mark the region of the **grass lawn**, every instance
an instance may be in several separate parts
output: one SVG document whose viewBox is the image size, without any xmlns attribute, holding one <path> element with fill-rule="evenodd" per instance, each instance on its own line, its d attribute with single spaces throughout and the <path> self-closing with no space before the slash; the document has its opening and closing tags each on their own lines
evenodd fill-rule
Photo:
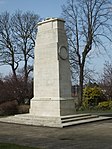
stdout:
<svg viewBox="0 0 112 149">
<path fill-rule="evenodd" d="M 112 116 L 112 109 L 110 110 L 99 110 L 92 109 L 88 110 L 82 110 L 76 111 L 76 114 L 79 114 L 88 113 L 102 115 L 103 117 L 103 115 L 107 116 L 111 115 L 109 116 Z"/>
<path fill-rule="evenodd" d="M 23 146 L 13 144 L 5 143 L 0 143 L 0 149 L 38 149 L 40 148 L 36 148 Z"/>
</svg>

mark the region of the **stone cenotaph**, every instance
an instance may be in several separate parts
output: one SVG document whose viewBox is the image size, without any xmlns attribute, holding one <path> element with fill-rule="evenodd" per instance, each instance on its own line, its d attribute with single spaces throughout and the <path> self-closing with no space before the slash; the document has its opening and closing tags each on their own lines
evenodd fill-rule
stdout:
<svg viewBox="0 0 112 149">
<path fill-rule="evenodd" d="M 39 117 L 43 117 L 49 119 L 55 118 L 59 118 L 61 116 L 69 115 L 73 115 L 75 112 L 75 106 L 74 101 L 71 97 L 71 83 L 70 66 L 69 62 L 68 49 L 66 33 L 64 27 L 64 20 L 55 18 L 50 18 L 38 23 L 38 32 L 36 40 L 35 53 L 34 74 L 34 97 L 31 101 L 31 106 L 30 113 L 31 115 L 35 115 Z"/>
<path fill-rule="evenodd" d="M 68 115 L 74 115 L 75 111 L 75 106 L 74 99 L 71 98 L 71 82 L 70 67 L 69 62 L 68 49 L 66 33 L 64 27 L 64 20 L 62 19 L 54 18 L 50 18 L 38 23 L 38 32 L 36 40 L 35 50 L 34 71 L 34 97 L 31 101 L 30 108 L 30 110 L 28 114 L 24 114 L 12 116 L 5 118 L 1 118 L 0 121 L 14 123 L 33 125 L 42 126 L 59 127 L 63 127 L 62 119 L 63 119 L 70 116 Z"/>
<path fill-rule="evenodd" d="M 103 120 L 110 119 L 110 117 L 100 117 L 96 115 L 86 114 L 75 114 L 75 102 L 73 98 L 71 96 L 71 82 L 70 69 L 68 53 L 68 49 L 66 33 L 64 27 L 64 20 L 56 18 L 51 18 L 43 21 L 38 24 L 38 32 L 36 40 L 35 52 L 34 73 L 34 98 L 31 100 L 30 111 L 28 114 L 21 114 L 4 118 L 0 118 L 0 121 L 4 122 L 15 123 L 31 125 L 41 126 L 58 127 L 62 127 L 80 124 L 97 121 Z"/>
</svg>

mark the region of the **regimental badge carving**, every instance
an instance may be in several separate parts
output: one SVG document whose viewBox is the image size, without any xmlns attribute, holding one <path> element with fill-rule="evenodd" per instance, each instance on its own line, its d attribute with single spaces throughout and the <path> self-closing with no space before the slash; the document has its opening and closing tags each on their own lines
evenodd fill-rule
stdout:
<svg viewBox="0 0 112 149">
<path fill-rule="evenodd" d="M 68 52 L 66 47 L 64 46 L 60 46 L 59 51 L 59 55 L 61 59 L 66 60 L 68 57 Z"/>
</svg>

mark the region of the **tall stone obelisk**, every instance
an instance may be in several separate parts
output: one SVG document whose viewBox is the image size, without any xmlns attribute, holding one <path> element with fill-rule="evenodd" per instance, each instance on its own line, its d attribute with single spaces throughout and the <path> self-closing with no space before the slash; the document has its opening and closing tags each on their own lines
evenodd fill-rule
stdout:
<svg viewBox="0 0 112 149">
<path fill-rule="evenodd" d="M 74 99 L 71 98 L 71 81 L 70 68 L 68 56 L 68 49 L 66 33 L 64 27 L 64 20 L 55 18 L 51 18 L 43 21 L 38 24 L 38 32 L 36 40 L 35 53 L 34 51 L 35 56 L 34 65 L 34 97 L 31 101 L 30 108 L 30 112 L 27 114 L 22 114 L 4 118 L 1 118 L 0 121 L 5 122 L 11 123 L 15 123 L 40 126 L 61 127 L 72 125 L 67 123 L 69 118 L 71 122 L 71 119 L 75 113 L 75 106 Z"/>
<path fill-rule="evenodd" d="M 73 115 L 75 112 L 75 106 L 74 101 L 71 97 L 71 81 L 70 68 L 68 56 L 68 49 L 66 33 L 64 27 L 64 19 L 50 18 L 38 23 L 38 32 L 36 40 L 35 52 L 34 73 L 34 97 L 31 101 L 30 115 L 34 115 L 40 117 L 48 118 L 48 119 L 52 117 L 58 117 L 68 115 Z"/>
<path fill-rule="evenodd" d="M 71 98 L 71 84 L 70 69 L 68 55 L 68 49 L 66 33 L 64 27 L 64 20 L 55 18 L 51 18 L 43 21 L 38 24 L 38 32 L 36 40 L 35 54 L 34 73 L 34 97 L 31 101 L 30 113 L 26 114 L 20 114 L 13 116 L 2 118 L 0 118 L 0 121 L 4 122 L 13 123 L 25 124 L 30 125 L 43 126 L 58 127 L 62 127 L 74 125 L 91 122 L 103 120 L 110 119 L 109 117 L 97 117 L 96 115 L 84 114 L 75 115 L 75 103 L 74 99 Z"/>
</svg>

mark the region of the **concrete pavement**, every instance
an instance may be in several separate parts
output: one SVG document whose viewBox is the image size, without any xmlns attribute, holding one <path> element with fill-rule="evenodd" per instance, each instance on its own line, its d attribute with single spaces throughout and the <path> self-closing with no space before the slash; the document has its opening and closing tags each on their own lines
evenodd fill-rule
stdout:
<svg viewBox="0 0 112 149">
<path fill-rule="evenodd" d="M 63 128 L 58 128 L 40 127 L 30 126 L 14 124 L 2 123 L 0 121 L 0 142 L 4 142 L 11 143 L 19 144 L 28 146 L 37 147 L 41 149 L 112 149 L 112 120 L 107 120 L 105 121 L 104 121 L 75 126 Z"/>
</svg>

